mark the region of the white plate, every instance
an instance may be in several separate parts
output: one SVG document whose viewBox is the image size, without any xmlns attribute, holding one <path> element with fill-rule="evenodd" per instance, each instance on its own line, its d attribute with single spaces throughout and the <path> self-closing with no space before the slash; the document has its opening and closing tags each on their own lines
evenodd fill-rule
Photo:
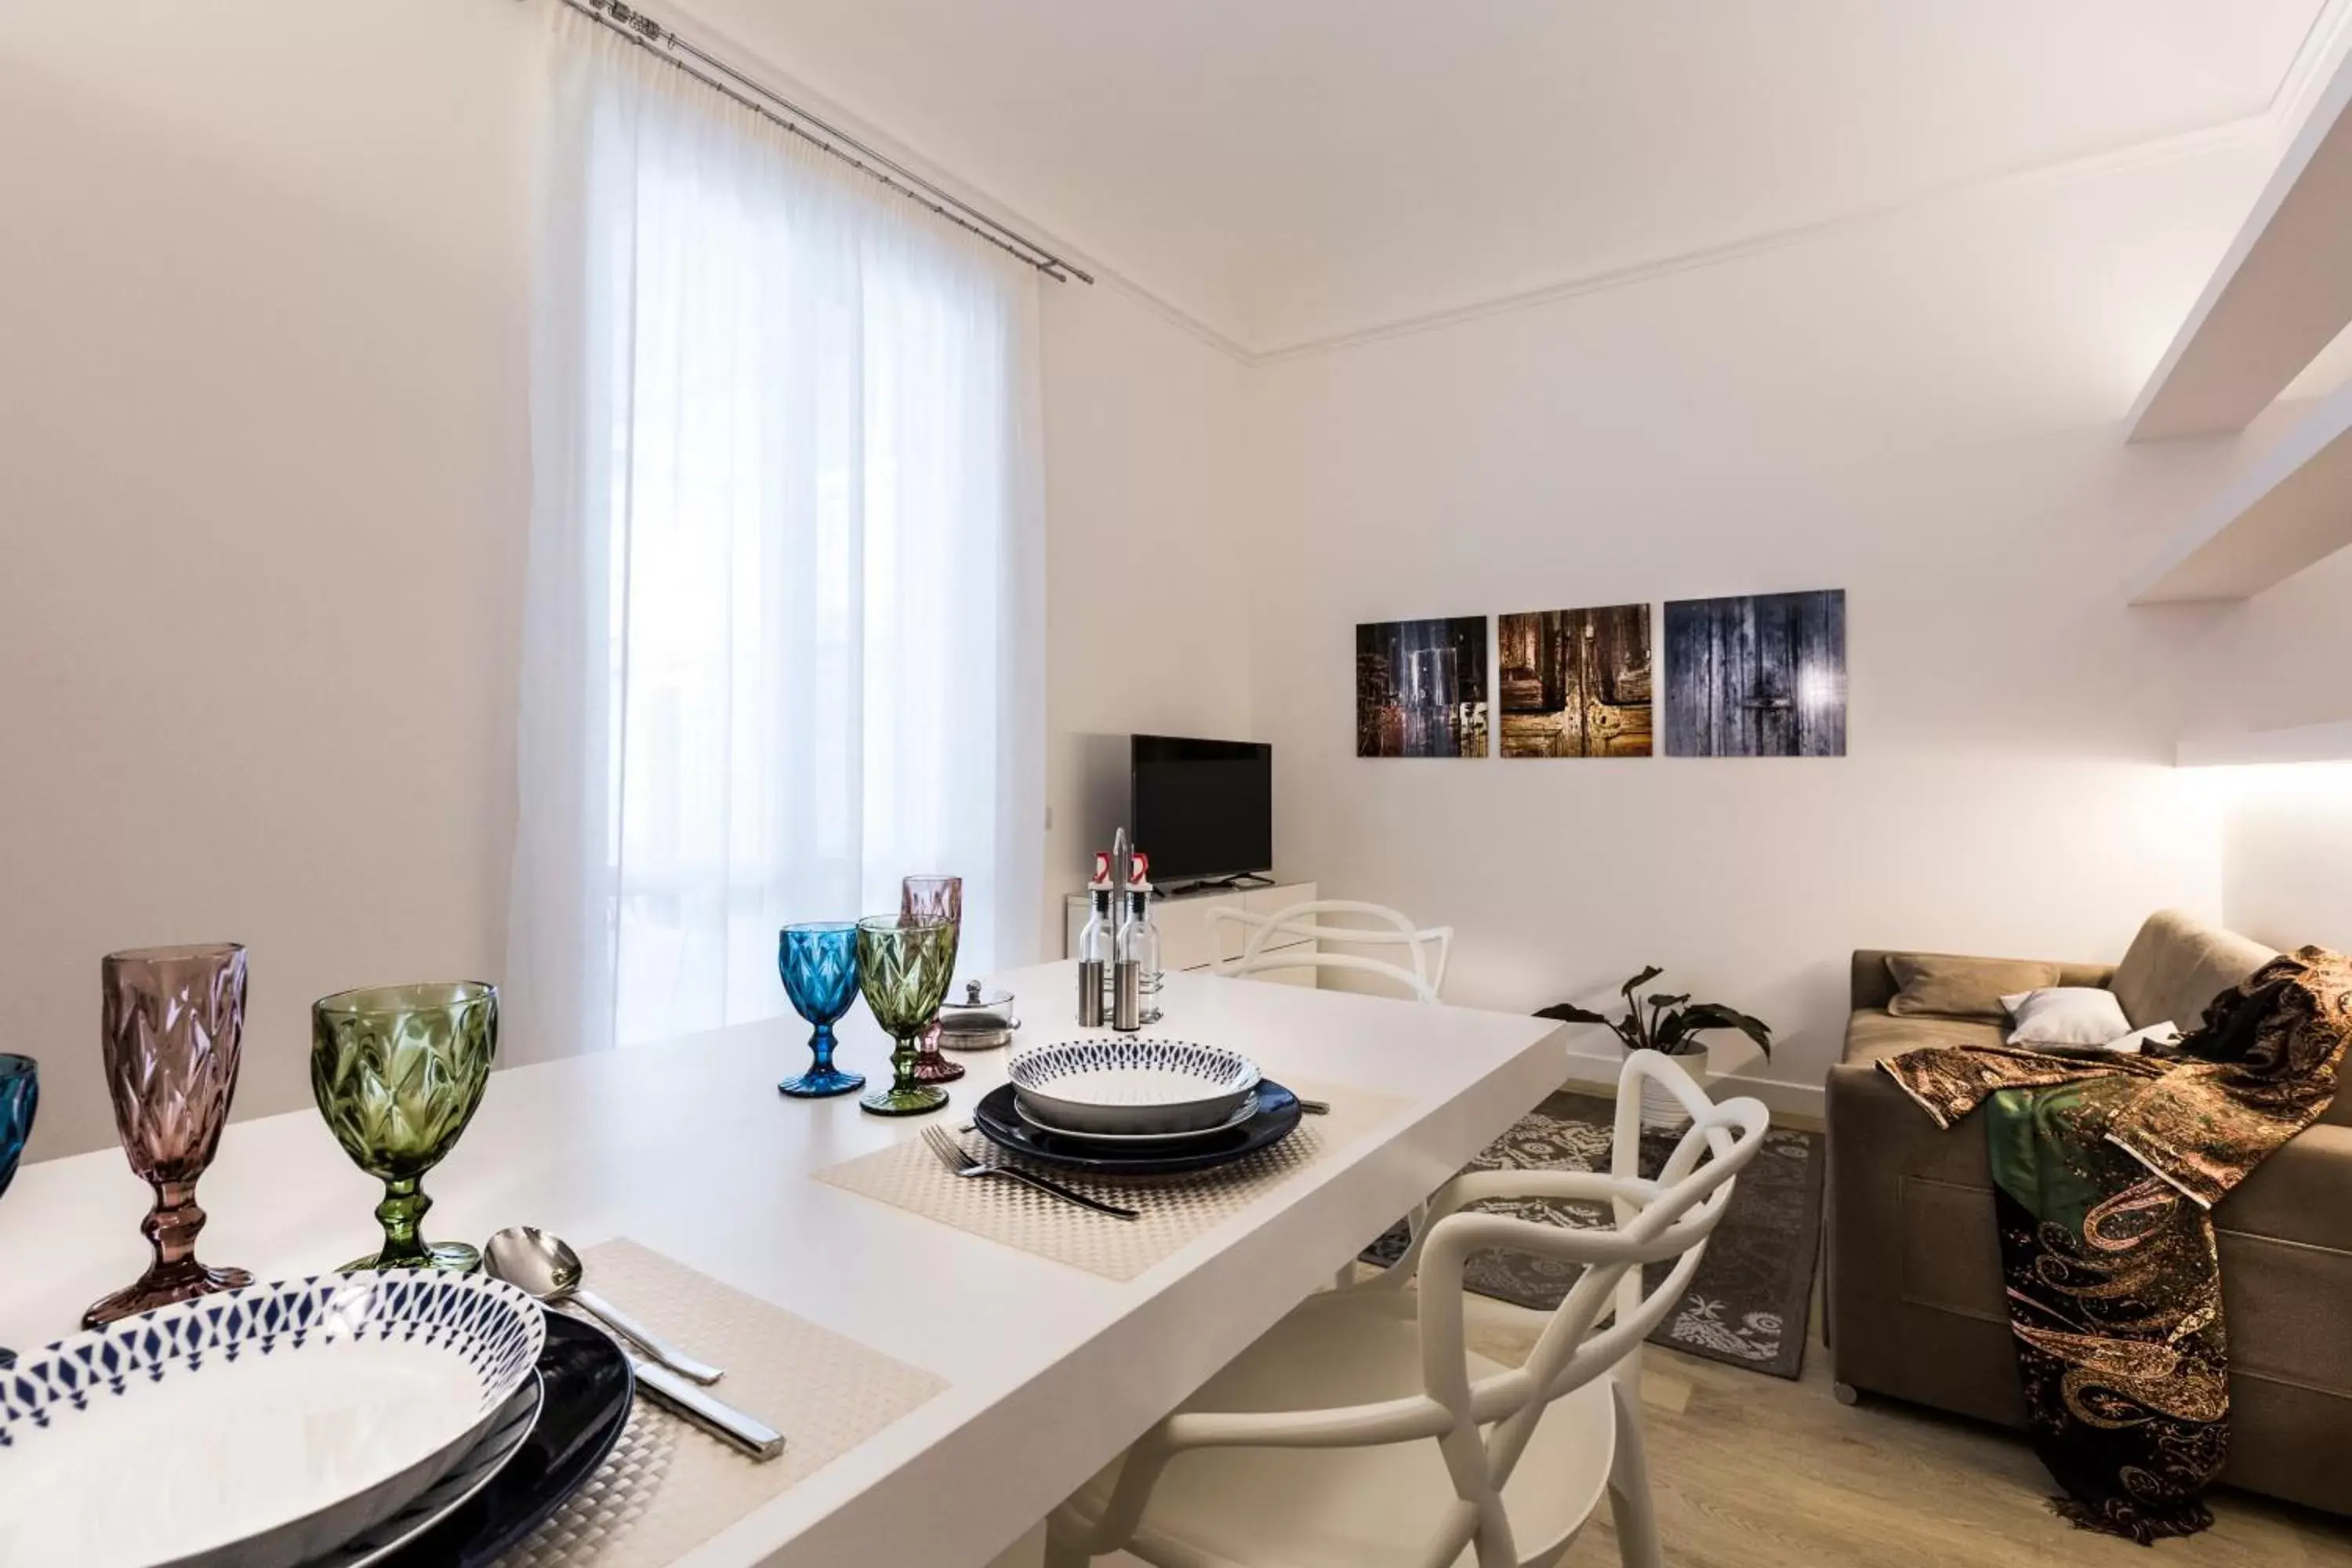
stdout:
<svg viewBox="0 0 2352 1568">
<path fill-rule="evenodd" d="M 1118 1037 L 1057 1042 L 1018 1050 L 1006 1062 L 1017 1104 L 1056 1130 L 1092 1134 L 1200 1131 L 1220 1125 L 1260 1080 L 1259 1069 L 1249 1058 L 1223 1047 L 1153 1037 Z"/>
<path fill-rule="evenodd" d="M 1056 1126 L 1022 1102 L 1016 1090 L 1013 1108 L 1022 1120 L 1045 1132 L 1094 1143 L 1145 1146 L 1184 1142 L 1228 1131 L 1248 1121 L 1259 1112 L 1259 1099 L 1253 1088 L 1226 1119 L 1212 1127 L 1171 1131 L 1129 1133 L 1085 1131 Z"/>
<path fill-rule="evenodd" d="M 429 1488 L 474 1445 L 533 1373 L 545 1332 L 540 1307 L 516 1289 L 489 1279 L 403 1269 L 262 1284 L 190 1300 L 59 1341 L 0 1377 L 0 1563 L 74 1563 L 79 1568 L 288 1568 L 331 1550 L 396 1512 Z"/>
<path fill-rule="evenodd" d="M 436 1482 L 396 1514 L 308 1564 L 304 1568 L 371 1568 L 419 1537 L 461 1508 L 495 1479 L 532 1433 L 544 1404 L 544 1384 L 535 1370 L 528 1384 L 505 1405 L 486 1434 Z"/>
</svg>

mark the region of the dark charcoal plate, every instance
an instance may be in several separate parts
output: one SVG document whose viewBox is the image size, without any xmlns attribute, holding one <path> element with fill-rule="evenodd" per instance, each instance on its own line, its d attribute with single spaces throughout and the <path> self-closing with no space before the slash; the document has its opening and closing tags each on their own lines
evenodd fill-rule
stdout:
<svg viewBox="0 0 2352 1568">
<path fill-rule="evenodd" d="M 1258 1083 L 1259 1113 L 1239 1127 L 1155 1151 L 1129 1144 L 1097 1142 L 1077 1135 L 1045 1131 L 1022 1118 L 1015 1106 L 1012 1084 L 1002 1085 L 982 1099 L 973 1111 L 975 1125 L 991 1141 L 1010 1152 L 1038 1163 L 1107 1175 L 1160 1175 L 1212 1168 L 1232 1163 L 1279 1142 L 1297 1127 L 1301 1113 L 1297 1099 L 1289 1089 L 1268 1079 Z"/>
<path fill-rule="evenodd" d="M 383 1568 L 486 1568 L 549 1518 L 592 1477 L 618 1440 L 630 1413 L 635 1384 L 626 1357 L 608 1334 L 560 1312 L 547 1313 L 545 1348 L 537 1364 L 545 1395 L 534 1431 L 490 1484 L 446 1519 L 383 1561 Z"/>
</svg>

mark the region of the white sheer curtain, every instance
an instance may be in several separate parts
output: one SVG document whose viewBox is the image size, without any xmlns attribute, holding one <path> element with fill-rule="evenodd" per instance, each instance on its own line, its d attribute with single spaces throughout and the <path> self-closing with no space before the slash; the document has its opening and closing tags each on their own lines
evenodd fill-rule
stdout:
<svg viewBox="0 0 2352 1568">
<path fill-rule="evenodd" d="M 964 876 L 963 973 L 1034 957 L 1042 857 L 1042 528 L 1037 488 L 1034 273 L 572 13 L 556 6 L 533 366 L 534 495 L 522 662 L 518 840 L 511 889 L 507 994 L 515 1053 L 527 1059 L 660 1038 L 783 1012 L 774 950 L 782 923 L 895 910 L 902 874 L 941 870 Z"/>
</svg>

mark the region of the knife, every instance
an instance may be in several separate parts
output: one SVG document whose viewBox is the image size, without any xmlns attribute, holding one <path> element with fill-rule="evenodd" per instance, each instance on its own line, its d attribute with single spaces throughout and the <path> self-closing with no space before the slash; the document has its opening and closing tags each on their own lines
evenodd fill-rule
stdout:
<svg viewBox="0 0 2352 1568">
<path fill-rule="evenodd" d="M 631 1349 L 627 1356 L 638 1386 L 669 1409 L 747 1453 L 756 1461 L 769 1461 L 782 1452 L 786 1442 L 783 1436 L 757 1419 L 713 1396 L 706 1390 L 657 1363 L 646 1359 Z"/>
</svg>

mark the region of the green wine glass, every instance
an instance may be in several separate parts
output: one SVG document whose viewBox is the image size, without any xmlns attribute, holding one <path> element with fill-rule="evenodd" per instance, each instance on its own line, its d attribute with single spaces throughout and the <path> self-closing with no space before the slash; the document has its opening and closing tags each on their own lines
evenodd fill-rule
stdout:
<svg viewBox="0 0 2352 1568">
<path fill-rule="evenodd" d="M 866 1110 L 881 1115 L 914 1115 L 936 1110 L 948 1102 L 947 1091 L 936 1085 L 919 1082 L 914 1074 L 921 1037 L 939 1011 L 950 984 L 956 957 L 957 927 L 943 921 L 908 921 L 901 915 L 869 917 L 858 922 L 856 939 L 860 986 L 875 1019 L 894 1040 L 892 1084 L 862 1096 L 859 1103 Z"/>
<path fill-rule="evenodd" d="M 384 1184 L 384 1196 L 374 1211 L 385 1238 L 378 1254 L 343 1266 L 345 1270 L 411 1267 L 468 1274 L 479 1267 L 477 1248 L 461 1243 L 427 1244 L 419 1237 L 419 1222 L 431 1205 L 420 1181 L 448 1154 L 480 1103 L 495 1056 L 498 1029 L 498 989 L 486 983 L 458 982 L 366 988 L 324 997 L 312 1005 L 311 1082 L 320 1113 L 346 1152 L 360 1168 Z"/>
</svg>

